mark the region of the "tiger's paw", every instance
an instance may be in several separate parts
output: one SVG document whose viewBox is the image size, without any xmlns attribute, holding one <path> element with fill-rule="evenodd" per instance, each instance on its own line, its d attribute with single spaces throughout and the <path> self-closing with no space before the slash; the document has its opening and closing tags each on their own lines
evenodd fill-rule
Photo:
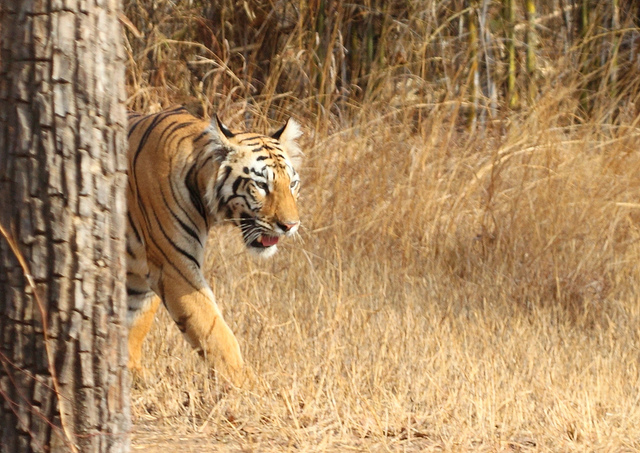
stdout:
<svg viewBox="0 0 640 453">
<path fill-rule="evenodd" d="M 240 368 L 232 368 L 219 364 L 213 367 L 213 371 L 219 383 L 225 392 L 241 389 L 248 389 L 252 387 L 254 381 L 255 383 L 255 375 L 249 367 L 243 366 Z"/>
<path fill-rule="evenodd" d="M 127 367 L 132 376 L 138 376 L 142 374 L 143 369 L 141 363 L 141 359 L 140 354 L 136 354 L 130 351 L 129 358 L 127 363 Z"/>
</svg>

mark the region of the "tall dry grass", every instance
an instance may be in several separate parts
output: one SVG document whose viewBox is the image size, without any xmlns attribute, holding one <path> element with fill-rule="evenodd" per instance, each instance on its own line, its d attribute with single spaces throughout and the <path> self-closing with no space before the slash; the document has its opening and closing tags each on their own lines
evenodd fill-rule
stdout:
<svg viewBox="0 0 640 453">
<path fill-rule="evenodd" d="M 589 93 L 590 111 L 584 111 L 586 79 L 571 56 L 552 61 L 534 104 L 512 111 L 500 105 L 473 129 L 469 128 L 467 82 L 458 34 L 456 2 L 423 3 L 423 15 L 416 15 L 421 2 L 409 2 L 411 15 L 393 10 L 397 3 L 369 3 L 376 17 L 339 12 L 323 25 L 340 18 L 390 34 L 397 28 L 384 25 L 383 17 L 408 33 L 395 39 L 407 49 L 434 35 L 434 46 L 406 53 L 406 63 L 393 64 L 388 57 L 364 55 L 353 83 L 326 88 L 333 64 L 310 66 L 320 55 L 303 33 L 313 14 L 299 14 L 286 31 L 284 50 L 264 68 L 258 64 L 261 47 L 233 49 L 235 28 L 226 29 L 227 50 L 188 40 L 200 53 L 183 55 L 188 43 L 163 34 L 162 21 L 148 19 L 144 29 L 129 10 L 133 24 L 144 36 L 137 54 L 132 44 L 130 105 L 149 110 L 178 101 L 209 114 L 214 108 L 232 123 L 263 129 L 288 113 L 305 123 L 303 185 L 300 203 L 303 226 L 298 239 L 283 242 L 280 252 L 270 261 L 254 261 L 244 250 L 236 230 L 223 228 L 212 231 L 207 266 L 212 287 L 256 377 L 246 388 L 224 392 L 204 363 L 193 352 L 163 313 L 145 346 L 145 374 L 136 382 L 132 405 L 137 425 L 134 450 L 239 451 L 640 451 L 640 226 L 640 132 L 636 110 L 638 79 L 632 65 L 620 66 L 615 93 L 607 82 Z M 189 9 L 172 10 L 169 3 L 157 2 L 155 12 L 186 34 L 196 33 L 186 25 L 207 21 L 198 2 Z M 433 80 L 420 73 L 419 63 L 448 66 L 445 79 Z M 283 81 L 288 74 L 310 82 L 297 92 Z M 340 27 L 326 37 L 326 48 L 338 48 Z M 540 60 L 564 45 L 542 42 Z M 367 92 L 341 92 L 339 88 L 360 81 Z M 237 69 L 233 60 L 241 55 L 255 68 Z M 208 66 L 208 77 L 189 72 L 190 65 Z M 446 36 L 434 32 L 441 23 L 450 23 Z M 223 15 L 249 14 L 229 8 Z M 257 74 L 267 69 L 257 90 Z"/>
</svg>

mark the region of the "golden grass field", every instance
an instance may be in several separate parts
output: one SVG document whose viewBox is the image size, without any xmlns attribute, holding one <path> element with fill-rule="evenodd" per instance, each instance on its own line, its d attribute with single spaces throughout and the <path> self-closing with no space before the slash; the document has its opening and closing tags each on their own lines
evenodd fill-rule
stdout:
<svg viewBox="0 0 640 453">
<path fill-rule="evenodd" d="M 171 2 L 126 3 L 136 38 L 129 34 L 129 106 L 148 111 L 177 102 L 196 104 L 210 116 L 216 111 L 230 126 L 272 130 L 289 114 L 303 123 L 304 162 L 299 203 L 302 225 L 299 236 L 282 242 L 278 254 L 268 261 L 250 258 L 234 228 L 216 228 L 210 235 L 207 266 L 211 287 L 255 377 L 242 388 L 226 391 L 162 311 L 144 347 L 144 374 L 135 380 L 131 398 L 134 421 L 133 452 L 224 452 L 627 452 L 640 451 L 640 93 L 637 68 L 611 58 L 588 74 L 576 70 L 585 55 L 606 55 L 587 46 L 611 43 L 606 33 L 568 49 L 574 53 L 562 58 L 561 32 L 560 15 L 546 7 L 537 60 L 540 69 L 536 99 L 512 111 L 501 98 L 496 112 L 470 123 L 468 47 L 462 33 L 467 25 L 454 2 L 369 2 L 383 10 L 366 15 L 355 6 L 327 14 L 310 0 L 293 26 L 280 33 L 285 49 L 234 44 L 232 40 L 254 29 L 230 26 L 247 22 L 232 0 L 217 2 L 222 28 L 206 29 L 200 4 L 174 11 Z M 343 51 L 342 31 L 386 37 L 386 48 L 354 62 Z M 339 81 L 349 63 L 367 84 L 367 89 L 342 95 Z M 248 72 L 264 63 L 265 48 L 271 52 L 271 71 L 260 86 Z M 220 34 L 231 42 L 211 39 L 221 53 L 216 55 L 198 40 Z M 251 37 L 268 41 L 270 29 L 265 25 Z M 491 29 L 499 57 L 502 28 Z M 505 77 L 503 64 L 487 72 Z M 594 108 L 583 110 L 588 89 Z M 248 9 L 266 2 L 243 2 Z M 625 15 L 627 31 L 635 26 Z"/>
<path fill-rule="evenodd" d="M 411 130 L 411 115 L 382 117 L 363 113 L 358 124 L 323 135 L 306 128 L 302 194 L 299 202 L 303 223 L 299 238 L 285 241 L 275 259 L 253 260 L 245 251 L 236 230 L 223 228 L 212 231 L 207 262 L 211 285 L 257 379 L 243 388 L 224 392 L 206 366 L 190 348 L 163 312 L 145 345 L 145 374 L 133 385 L 132 404 L 135 424 L 134 451 L 236 451 L 241 452 L 314 451 L 640 451 L 640 224 L 640 132 L 631 118 L 628 127 L 599 126 L 596 122 L 564 128 L 556 91 L 540 102 L 534 114 L 514 115 L 501 131 L 470 133 L 456 128 L 448 109 L 434 109 L 422 130 Z"/>
</svg>

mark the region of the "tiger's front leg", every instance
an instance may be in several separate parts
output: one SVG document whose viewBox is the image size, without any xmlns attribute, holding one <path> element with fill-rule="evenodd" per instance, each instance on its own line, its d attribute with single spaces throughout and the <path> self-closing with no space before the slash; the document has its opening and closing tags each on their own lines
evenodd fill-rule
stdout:
<svg viewBox="0 0 640 453">
<path fill-rule="evenodd" d="M 206 283 L 195 286 L 190 284 L 182 278 L 165 273 L 162 279 L 161 291 L 164 302 L 171 316 L 192 346 L 198 350 L 207 360 L 213 364 L 216 370 L 235 385 L 240 385 L 244 377 L 244 363 L 236 337 L 226 323 L 218 306 L 215 301 L 213 293 Z"/>
<path fill-rule="evenodd" d="M 128 342 L 129 355 L 128 368 L 138 374 L 142 373 L 142 367 L 141 362 L 143 342 L 150 330 L 157 310 L 160 303 L 160 298 L 149 289 L 147 293 L 129 295 L 128 300 L 128 314 L 127 318 L 129 331 Z"/>
</svg>

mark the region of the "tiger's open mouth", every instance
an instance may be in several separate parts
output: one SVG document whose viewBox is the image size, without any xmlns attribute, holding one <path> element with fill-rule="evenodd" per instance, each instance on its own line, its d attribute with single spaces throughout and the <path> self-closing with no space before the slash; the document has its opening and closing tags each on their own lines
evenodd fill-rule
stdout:
<svg viewBox="0 0 640 453">
<path fill-rule="evenodd" d="M 259 248 L 257 249 L 263 248 L 267 248 L 275 245 L 279 242 L 279 237 L 265 235 L 262 235 L 248 244 L 250 247 Z"/>
<path fill-rule="evenodd" d="M 279 241 L 280 237 L 266 234 L 262 228 L 256 225 L 255 221 L 252 219 L 244 219 L 241 223 L 241 228 L 245 244 L 251 249 L 260 252 L 266 249 L 268 249 L 276 245 Z"/>
</svg>

